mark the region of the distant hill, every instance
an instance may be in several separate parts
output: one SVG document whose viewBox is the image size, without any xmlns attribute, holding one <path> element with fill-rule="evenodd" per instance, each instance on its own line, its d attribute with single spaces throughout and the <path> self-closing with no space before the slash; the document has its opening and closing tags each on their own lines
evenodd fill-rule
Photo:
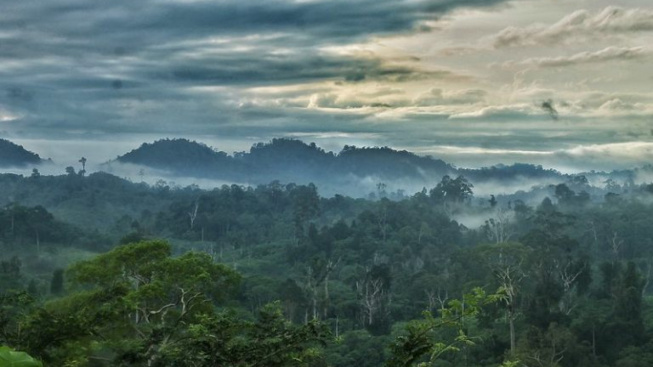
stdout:
<svg viewBox="0 0 653 367">
<path fill-rule="evenodd" d="M 5 139 L 0 139 L 0 167 L 25 167 L 29 165 L 41 164 L 43 161 L 38 154 L 28 151 L 23 147 Z"/>
<path fill-rule="evenodd" d="M 150 144 L 146 143 L 142 144 L 139 148 L 133 150 L 117 158 L 117 162 L 135 164 L 169 171 L 176 174 L 200 177 L 210 176 L 218 171 L 231 169 L 234 160 L 225 153 L 216 151 L 206 145 L 184 139 L 163 139 Z"/>
<path fill-rule="evenodd" d="M 400 193 L 414 192 L 433 187 L 446 175 L 453 177 L 462 175 L 475 186 L 474 191 L 480 194 L 523 191 L 528 193 L 533 186 L 540 186 L 541 190 L 549 190 L 552 184 L 567 183 L 576 191 L 589 190 L 583 182 L 590 180 L 593 184 L 601 186 L 610 179 L 621 184 L 632 181 L 633 177 L 653 178 L 653 168 L 645 167 L 639 170 L 627 170 L 620 172 L 589 172 L 577 174 L 564 174 L 558 171 L 527 163 L 503 164 L 478 169 L 458 168 L 439 159 L 428 156 L 420 156 L 410 152 L 386 147 L 364 147 L 346 146 L 338 153 L 326 151 L 312 143 L 306 143 L 297 139 L 279 138 L 266 143 L 256 143 L 247 151 L 231 155 L 197 142 L 184 139 L 166 139 L 144 144 L 128 153 L 118 157 L 116 161 L 167 171 L 171 176 L 220 180 L 224 182 L 253 185 L 264 185 L 273 181 L 301 184 L 314 183 L 320 188 L 320 192 L 327 195 L 339 193 L 357 197 L 365 197 L 373 192 Z"/>
<path fill-rule="evenodd" d="M 143 145 L 136 149 L 117 158 L 118 162 L 135 164 L 168 171 L 177 175 L 191 175 L 195 177 L 210 178 L 264 184 L 274 180 L 299 183 L 337 181 L 350 177 L 373 177 L 377 180 L 429 180 L 457 172 L 455 168 L 441 160 L 428 157 L 422 157 L 406 151 L 398 151 L 387 147 L 361 148 L 346 145 L 340 153 L 327 152 L 313 143 L 307 144 L 299 140 L 280 138 L 267 143 L 260 143 L 253 145 L 249 152 L 236 153 L 232 156 L 199 143 L 183 139 L 166 139 Z"/>
<path fill-rule="evenodd" d="M 474 181 L 484 181 L 488 180 L 505 181 L 521 178 L 540 179 L 555 179 L 567 176 L 554 169 L 544 169 L 541 165 L 537 165 L 522 163 L 516 163 L 512 165 L 505 165 L 501 164 L 490 167 L 485 167 L 477 169 L 460 169 L 459 173 Z"/>
</svg>

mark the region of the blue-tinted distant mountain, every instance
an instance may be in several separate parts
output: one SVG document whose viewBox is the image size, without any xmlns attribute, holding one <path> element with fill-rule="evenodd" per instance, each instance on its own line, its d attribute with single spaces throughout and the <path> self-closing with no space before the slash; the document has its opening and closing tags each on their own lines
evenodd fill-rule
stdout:
<svg viewBox="0 0 653 367">
<path fill-rule="evenodd" d="M 37 165 L 42 163 L 43 161 L 38 154 L 28 151 L 23 147 L 5 139 L 0 139 L 0 167 L 25 167 L 31 165 Z"/>
<path fill-rule="evenodd" d="M 117 162 L 135 164 L 168 171 L 178 175 L 187 175 L 199 177 L 209 176 L 217 171 L 230 169 L 233 164 L 233 158 L 229 156 L 224 152 L 217 151 L 203 144 L 183 139 L 163 139 L 150 144 L 145 142 L 138 148 L 131 151 L 117 158 Z"/>
<path fill-rule="evenodd" d="M 331 152 L 327 152 L 318 147 L 314 143 L 308 144 L 296 139 L 274 139 L 268 143 L 260 143 L 253 145 L 250 151 L 236 154 L 236 160 L 240 166 L 241 171 L 250 182 L 265 183 L 275 180 L 287 182 L 306 182 L 322 178 L 337 166 L 336 161 L 337 157 Z"/>
<path fill-rule="evenodd" d="M 476 181 L 495 180 L 499 181 L 512 180 L 520 178 L 543 179 L 550 179 L 566 177 L 567 176 L 554 169 L 544 169 L 541 165 L 537 165 L 522 163 L 516 163 L 511 165 L 505 165 L 501 164 L 489 167 L 485 167 L 478 169 L 458 169 L 459 173 L 471 180 Z"/>
<path fill-rule="evenodd" d="M 299 183 L 314 182 L 349 177 L 372 177 L 376 180 L 418 179 L 423 180 L 455 173 L 456 169 L 443 161 L 427 157 L 422 157 L 406 151 L 398 151 L 386 147 L 362 148 L 347 146 L 339 153 L 327 152 L 313 143 L 307 144 L 299 140 L 280 138 L 267 143 L 257 143 L 247 152 L 236 153 L 232 156 L 199 143 L 183 139 L 166 139 L 147 144 L 117 158 L 118 162 L 135 164 L 168 171 L 177 175 L 190 175 L 196 177 L 230 180 L 253 183 L 267 183 L 274 180 Z"/>
<path fill-rule="evenodd" d="M 363 176 L 376 176 L 384 178 L 401 178 L 406 179 L 429 178 L 455 173 L 456 169 L 450 165 L 441 160 L 428 157 L 422 157 L 406 151 L 398 151 L 387 147 L 359 148 L 352 146 L 345 146 L 338 156 L 339 162 L 347 171 Z"/>
<path fill-rule="evenodd" d="M 649 173 L 629 170 L 618 173 L 591 172 L 575 175 L 566 174 L 537 165 L 522 163 L 507 165 L 501 164 L 480 169 L 457 168 L 441 160 L 428 156 L 419 156 L 411 152 L 395 150 L 388 147 L 364 147 L 346 146 L 338 153 L 326 151 L 313 143 L 306 143 L 296 139 L 278 138 L 266 143 L 259 143 L 252 146 L 250 150 L 231 155 L 197 142 L 184 139 L 166 139 L 144 144 L 128 153 L 118 157 L 116 161 L 166 171 L 170 176 L 211 179 L 241 184 L 260 185 L 275 181 L 300 184 L 315 183 L 324 194 L 342 193 L 354 196 L 365 196 L 378 190 L 410 193 L 433 187 L 446 175 L 454 177 L 460 175 L 466 177 L 475 186 L 474 190 L 480 195 L 503 192 L 528 191 L 535 185 L 547 190 L 550 185 L 561 183 L 573 184 L 578 177 L 602 187 L 605 181 L 611 178 L 619 182 L 626 182 L 626 178 Z"/>
</svg>

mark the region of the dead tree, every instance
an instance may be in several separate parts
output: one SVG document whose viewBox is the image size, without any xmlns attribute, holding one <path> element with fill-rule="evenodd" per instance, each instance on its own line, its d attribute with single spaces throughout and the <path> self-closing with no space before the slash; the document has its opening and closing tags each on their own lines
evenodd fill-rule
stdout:
<svg viewBox="0 0 653 367">
<path fill-rule="evenodd" d="M 189 217 L 190 221 L 190 229 L 192 230 L 194 227 L 195 219 L 196 221 L 199 205 L 198 201 L 196 201 L 194 207 L 194 209 L 187 213 Z"/>
<path fill-rule="evenodd" d="M 568 263 L 563 267 L 556 261 L 556 266 L 558 269 L 558 275 L 561 281 L 563 288 L 563 296 L 560 301 L 559 306 L 560 311 L 567 315 L 571 313 L 576 306 L 574 303 L 574 292 L 578 277 L 586 270 L 584 265 L 578 270 L 572 268 L 572 263 Z"/>
<path fill-rule="evenodd" d="M 371 326 L 375 321 L 375 317 L 384 309 L 385 289 L 383 281 L 380 279 L 369 279 L 362 282 L 356 282 L 356 288 L 360 298 L 360 305 L 363 313 L 364 323 Z"/>
<path fill-rule="evenodd" d="M 506 209 L 500 208 L 495 212 L 496 216 L 485 221 L 485 231 L 487 238 L 497 244 L 508 242 L 513 237 L 515 233 L 512 227 L 512 216 Z"/>
</svg>

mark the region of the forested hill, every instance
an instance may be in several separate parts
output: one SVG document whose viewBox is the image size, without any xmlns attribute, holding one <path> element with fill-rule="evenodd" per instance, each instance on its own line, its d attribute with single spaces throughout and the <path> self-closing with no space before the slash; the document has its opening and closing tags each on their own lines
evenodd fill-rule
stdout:
<svg viewBox="0 0 653 367">
<path fill-rule="evenodd" d="M 203 144 L 182 139 L 165 139 L 150 143 L 143 143 L 140 147 L 129 152 L 117 158 L 117 162 L 135 164 L 159 169 L 168 170 L 179 174 L 202 175 L 206 172 L 210 172 L 222 170 L 233 163 L 233 159 L 223 152 L 219 152 Z"/>
<path fill-rule="evenodd" d="M 146 143 L 136 149 L 117 158 L 118 162 L 136 164 L 154 168 L 168 170 L 174 174 L 242 181 L 244 180 L 255 183 L 265 183 L 275 180 L 295 182 L 318 181 L 333 177 L 360 176 L 372 176 L 390 180 L 400 178 L 420 179 L 427 175 L 441 176 L 456 171 L 452 166 L 440 160 L 427 157 L 421 157 L 406 151 L 397 151 L 386 147 L 380 148 L 359 148 L 347 145 L 338 155 L 321 149 L 313 143 L 307 144 L 298 139 L 274 139 L 268 143 L 257 143 L 247 152 L 241 152 L 230 155 L 224 152 L 215 150 L 203 144 L 185 139 L 163 139 L 150 144 Z"/>
<path fill-rule="evenodd" d="M 340 184 L 353 178 L 372 178 L 375 184 L 379 182 L 411 181 L 418 185 L 426 186 L 446 175 L 464 175 L 473 181 L 482 181 L 493 180 L 501 181 L 519 178 L 531 178 L 538 179 L 549 178 L 564 180 L 566 176 L 557 171 L 528 164 L 502 165 L 480 169 L 459 169 L 441 160 L 428 156 L 419 156 L 411 152 L 395 150 L 387 147 L 364 147 L 346 146 L 338 153 L 328 152 L 312 143 L 308 144 L 299 140 L 280 138 L 267 143 L 257 143 L 247 152 L 241 152 L 230 155 L 222 151 L 215 150 L 203 144 L 185 139 L 165 139 L 150 143 L 145 143 L 138 148 L 117 158 L 117 162 L 135 164 L 168 171 L 175 175 L 218 179 L 257 184 L 265 184 L 274 180 L 283 182 Z"/>
<path fill-rule="evenodd" d="M 39 164 L 44 162 L 38 154 L 28 151 L 23 147 L 14 143 L 4 139 L 0 139 L 0 167 L 24 167 L 28 165 Z"/>
</svg>

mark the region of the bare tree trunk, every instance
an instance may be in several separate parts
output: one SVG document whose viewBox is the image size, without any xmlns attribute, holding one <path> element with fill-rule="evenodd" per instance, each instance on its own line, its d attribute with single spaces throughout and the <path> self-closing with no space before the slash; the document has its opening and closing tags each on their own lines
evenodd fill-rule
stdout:
<svg viewBox="0 0 653 367">
<path fill-rule="evenodd" d="M 618 234 L 615 230 L 613 233 L 613 237 L 611 241 L 611 249 L 614 257 L 612 262 L 613 264 L 617 261 L 619 260 L 620 251 L 622 246 L 623 246 L 624 241 L 619 239 Z"/>
<path fill-rule="evenodd" d="M 313 320 L 318 319 L 317 302 L 317 289 L 314 288 L 313 291 L 312 298 Z"/>
<path fill-rule="evenodd" d="M 327 319 L 328 315 L 329 299 L 329 290 L 328 288 L 330 271 L 328 271 L 325 276 L 324 285 L 324 294 L 323 315 L 323 319 Z"/>
<path fill-rule="evenodd" d="M 596 346 L 595 329 L 595 325 L 592 325 L 592 354 L 595 358 L 596 356 Z"/>
<path fill-rule="evenodd" d="M 38 229 L 36 232 L 36 242 L 37 252 L 37 256 L 40 256 L 40 239 Z"/>
<path fill-rule="evenodd" d="M 645 294 L 649 285 L 650 281 L 651 272 L 652 268 L 650 261 L 646 261 L 647 269 L 647 270 L 643 287 L 642 288 L 642 296 L 643 298 Z"/>
<path fill-rule="evenodd" d="M 509 322 L 510 336 L 510 351 L 512 356 L 514 356 L 516 349 L 516 344 L 515 327 L 514 323 L 515 317 L 514 313 L 511 309 L 508 313 Z"/>
<path fill-rule="evenodd" d="M 196 220 L 199 204 L 198 202 L 195 202 L 194 210 L 192 212 L 188 212 L 189 217 L 190 221 L 190 229 L 193 229 L 195 220 Z"/>
</svg>

